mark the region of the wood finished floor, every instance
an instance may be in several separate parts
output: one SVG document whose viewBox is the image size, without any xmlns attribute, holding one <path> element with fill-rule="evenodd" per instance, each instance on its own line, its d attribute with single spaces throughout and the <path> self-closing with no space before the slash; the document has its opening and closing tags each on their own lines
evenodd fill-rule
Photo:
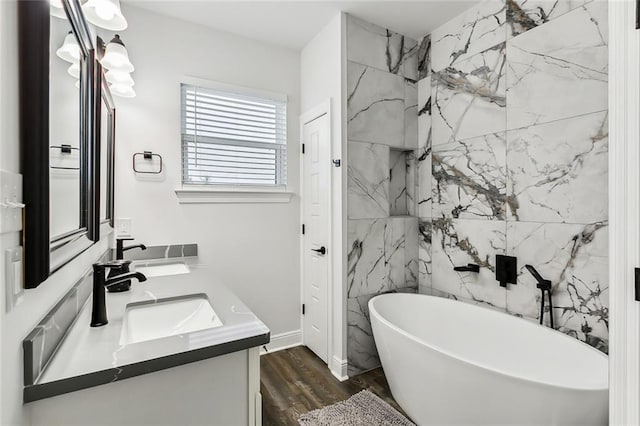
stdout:
<svg viewBox="0 0 640 426">
<path fill-rule="evenodd" d="M 385 377 L 381 368 L 376 369 L 342 382 L 336 379 L 330 372 L 326 364 L 307 348 L 301 346 L 261 356 L 261 383 L 263 422 L 264 426 L 275 426 L 298 425 L 297 420 L 300 414 L 338 402 L 346 399 L 362 390 L 367 389 L 380 397 L 397 409 L 402 412 L 392 397 Z"/>
</svg>

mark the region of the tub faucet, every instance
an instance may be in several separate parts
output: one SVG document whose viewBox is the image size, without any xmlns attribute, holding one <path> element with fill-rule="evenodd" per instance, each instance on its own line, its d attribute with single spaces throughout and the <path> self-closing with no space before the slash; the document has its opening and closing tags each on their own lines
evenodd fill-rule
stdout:
<svg viewBox="0 0 640 426">
<path fill-rule="evenodd" d="M 126 261 L 115 260 L 108 262 L 93 264 L 93 285 L 91 327 L 98 327 L 106 325 L 108 322 L 106 307 L 106 301 L 105 288 L 111 286 L 116 285 L 132 278 L 136 278 L 140 282 L 146 281 L 146 276 L 138 272 L 130 272 L 109 278 L 105 278 L 105 269 L 121 268 Z"/>
<path fill-rule="evenodd" d="M 554 318 L 551 291 L 552 293 L 552 282 L 549 280 L 543 278 L 533 266 L 528 264 L 524 266 L 528 269 L 528 270 L 538 282 L 537 288 L 541 290 L 542 295 L 541 299 L 541 303 L 540 324 L 543 324 L 544 315 L 545 297 L 545 292 L 548 297 L 549 305 L 549 309 L 550 327 L 554 330 Z"/>
<path fill-rule="evenodd" d="M 476 264 L 469 263 L 465 266 L 455 266 L 453 269 L 458 272 L 472 272 L 479 273 L 480 269 L 480 266 Z"/>
</svg>

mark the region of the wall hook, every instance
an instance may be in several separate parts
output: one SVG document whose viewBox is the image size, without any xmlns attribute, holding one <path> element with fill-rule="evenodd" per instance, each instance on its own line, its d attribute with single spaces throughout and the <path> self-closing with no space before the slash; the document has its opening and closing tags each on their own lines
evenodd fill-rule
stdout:
<svg viewBox="0 0 640 426">
<path fill-rule="evenodd" d="M 341 160 L 339 159 L 333 159 L 332 162 L 335 167 L 341 167 Z"/>
</svg>

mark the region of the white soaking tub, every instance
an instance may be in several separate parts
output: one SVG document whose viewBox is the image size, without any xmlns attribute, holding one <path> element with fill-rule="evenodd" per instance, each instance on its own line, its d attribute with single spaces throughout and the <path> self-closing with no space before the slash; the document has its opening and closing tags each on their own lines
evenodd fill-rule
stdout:
<svg viewBox="0 0 640 426">
<path fill-rule="evenodd" d="M 608 421 L 608 357 L 599 351 L 569 336 L 526 320 L 478 306 L 443 298 L 414 294 L 386 294 L 370 299 L 369 306 L 372 328 L 379 355 L 393 396 L 414 422 L 421 426 L 432 425 L 606 425 Z"/>
</svg>

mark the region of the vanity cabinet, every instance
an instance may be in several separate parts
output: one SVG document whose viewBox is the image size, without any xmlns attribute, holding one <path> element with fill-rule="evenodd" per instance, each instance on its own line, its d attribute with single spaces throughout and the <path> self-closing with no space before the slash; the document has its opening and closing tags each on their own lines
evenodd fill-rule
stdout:
<svg viewBox="0 0 640 426">
<path fill-rule="evenodd" d="M 200 361 L 174 367 L 78 391 L 36 401 L 30 404 L 33 426 L 63 425 L 68 426 L 104 425 L 109 426 L 178 425 L 182 426 L 197 425 L 230 426 L 261 425 L 261 410 L 259 348 L 255 347 Z"/>
</svg>

